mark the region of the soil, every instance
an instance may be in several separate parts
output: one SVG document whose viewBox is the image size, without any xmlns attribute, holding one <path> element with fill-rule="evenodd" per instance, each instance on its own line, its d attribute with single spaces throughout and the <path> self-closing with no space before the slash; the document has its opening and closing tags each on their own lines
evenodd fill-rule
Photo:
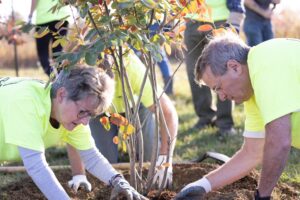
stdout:
<svg viewBox="0 0 300 200">
<path fill-rule="evenodd" d="M 178 164 L 173 166 L 173 189 L 163 191 L 159 197 L 156 197 L 156 190 L 151 191 L 147 194 L 148 198 L 154 200 L 169 200 L 175 197 L 176 194 L 182 187 L 191 182 L 197 180 L 209 172 L 218 167 L 218 165 L 214 164 L 201 163 L 199 164 Z M 249 175 L 238 181 L 219 190 L 213 191 L 206 195 L 205 199 L 214 200 L 242 200 L 253 199 L 254 190 L 257 186 L 258 172 L 251 172 Z M 88 179 L 91 183 L 93 188 L 91 192 L 87 192 L 80 189 L 76 194 L 69 189 L 67 185 L 68 180 L 70 180 L 71 176 L 71 171 L 67 169 L 65 170 L 59 170 L 55 171 L 56 176 L 73 200 L 85 199 L 95 199 L 104 200 L 109 199 L 111 188 L 105 185 L 100 181 L 88 173 Z M 20 181 L 1 189 L 0 194 L 0 199 L 8 200 L 46 199 L 32 181 L 30 177 L 27 177 Z M 274 200 L 278 200 L 282 199 L 289 200 L 300 200 L 299 193 L 300 185 L 289 185 L 282 183 L 278 183 L 272 195 Z M 124 171 L 125 177 L 129 176 Z"/>
</svg>

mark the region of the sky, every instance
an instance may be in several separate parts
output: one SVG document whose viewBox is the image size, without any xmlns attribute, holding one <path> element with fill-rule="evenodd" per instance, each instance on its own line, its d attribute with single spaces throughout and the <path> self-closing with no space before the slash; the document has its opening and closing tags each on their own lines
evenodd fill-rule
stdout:
<svg viewBox="0 0 300 200">
<path fill-rule="evenodd" d="M 0 20 L 3 21 L 5 21 L 2 19 L 7 19 L 7 17 L 11 14 L 12 8 L 12 4 L 13 6 L 15 11 L 21 14 L 22 18 L 27 21 L 29 13 L 31 4 L 31 0 L 2 0 L 2 2 L 0 5 Z M 300 0 L 281 0 L 281 2 L 277 7 L 276 9 L 277 11 L 278 12 L 286 7 L 288 7 L 292 9 L 299 10 L 300 12 Z"/>
</svg>

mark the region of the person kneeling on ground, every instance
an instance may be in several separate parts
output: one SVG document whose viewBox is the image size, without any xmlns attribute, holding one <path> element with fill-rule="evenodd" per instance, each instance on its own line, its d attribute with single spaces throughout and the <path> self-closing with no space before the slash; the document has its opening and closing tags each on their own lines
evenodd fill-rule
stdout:
<svg viewBox="0 0 300 200">
<path fill-rule="evenodd" d="M 68 195 L 61 185 L 48 165 L 45 156 L 45 149 L 56 144 L 60 141 L 64 141 L 69 145 L 77 149 L 88 171 L 97 178 L 113 187 L 111 199 L 115 199 L 118 196 L 125 196 L 129 199 L 147 199 L 134 190 L 129 184 L 109 163 L 96 148 L 88 126 L 87 125 L 90 118 L 103 112 L 111 103 L 114 91 L 114 80 L 109 77 L 103 70 L 92 67 L 77 66 L 69 70 L 62 70 L 55 81 L 46 87 L 42 81 L 25 78 L 21 78 L 5 77 L 0 79 L 0 161 L 13 161 L 21 158 L 28 174 L 47 199 L 70 199 Z"/>
</svg>

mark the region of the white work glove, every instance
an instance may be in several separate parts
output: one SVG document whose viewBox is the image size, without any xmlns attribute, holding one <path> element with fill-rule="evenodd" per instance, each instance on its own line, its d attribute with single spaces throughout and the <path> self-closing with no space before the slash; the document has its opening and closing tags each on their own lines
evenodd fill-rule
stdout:
<svg viewBox="0 0 300 200">
<path fill-rule="evenodd" d="M 149 199 L 145 197 L 140 194 L 132 187 L 130 185 L 121 175 L 116 175 L 118 176 L 114 176 L 110 182 L 113 187 L 112 192 L 110 198 L 110 200 L 115 200 L 120 199 L 125 197 L 128 200 L 147 200 Z"/>
<path fill-rule="evenodd" d="M 82 186 L 88 191 L 91 192 L 92 187 L 88 180 L 87 179 L 85 175 L 76 175 L 72 177 L 72 180 L 68 181 L 68 186 L 76 192 L 77 192 L 79 187 Z"/>
<path fill-rule="evenodd" d="M 203 199 L 206 193 L 210 191 L 211 191 L 211 186 L 208 180 L 204 177 L 202 179 L 198 180 L 187 185 L 176 195 L 175 200 L 187 200 L 185 199 L 194 200 L 199 200 Z"/>
<path fill-rule="evenodd" d="M 158 160 L 157 158 L 155 173 L 153 180 L 154 185 L 155 185 L 158 187 L 160 187 L 163 181 L 163 180 L 165 169 L 167 165 L 167 155 L 159 155 Z M 169 158 L 169 163 L 166 176 L 166 180 L 163 186 L 163 188 L 169 188 L 172 184 L 173 177 L 172 166 L 172 157 Z"/>
</svg>

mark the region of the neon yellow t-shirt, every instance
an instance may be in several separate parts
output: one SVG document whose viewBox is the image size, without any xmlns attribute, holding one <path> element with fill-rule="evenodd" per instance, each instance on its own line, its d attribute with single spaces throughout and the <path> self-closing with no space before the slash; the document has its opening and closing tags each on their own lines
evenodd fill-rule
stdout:
<svg viewBox="0 0 300 200">
<path fill-rule="evenodd" d="M 300 53 L 300 40 L 292 39 L 273 39 L 260 44 L 252 48 L 249 53 L 247 62 L 252 86 L 254 91 L 254 96 L 245 103 L 245 112 L 246 116 L 245 131 L 259 132 L 263 130 L 266 124 L 274 120 L 287 114 L 296 112 L 300 110 L 300 91 L 300 78 Z M 298 114 L 292 114 L 292 123 L 293 147 L 299 141 L 300 143 L 300 132 L 294 132 L 300 124 L 296 124 Z"/>
<path fill-rule="evenodd" d="M 226 20 L 228 19 L 230 13 L 229 9 L 228 9 L 226 4 L 227 0 L 207 0 L 205 1 L 207 5 L 211 10 L 212 16 L 212 18 L 214 22 Z"/>
<path fill-rule="evenodd" d="M 36 25 L 39 25 L 54 21 L 63 19 L 64 18 L 67 16 L 71 15 L 70 14 L 68 6 L 64 6 L 57 10 L 53 13 L 52 12 L 50 9 L 54 6 L 59 3 L 59 0 L 37 0 L 36 9 Z"/>
<path fill-rule="evenodd" d="M 70 144 L 78 149 L 83 150 L 93 147 L 94 143 L 88 126 L 78 126 L 72 131 L 68 131 L 61 126 L 59 129 L 54 129 L 49 122 L 51 108 L 50 87 L 44 90 L 45 84 L 36 80 L 20 78 L 4 78 L 0 80 L 0 161 L 8 161 L 19 160 L 20 156 L 17 147 L 19 146 L 30 149 L 43 152 L 48 147 L 53 146 L 60 141 L 63 141 Z"/>
<path fill-rule="evenodd" d="M 124 59 L 124 63 L 131 87 L 133 91 L 134 101 L 137 102 L 139 96 L 141 91 L 141 88 L 144 76 L 146 69 L 144 65 L 138 57 L 133 53 L 129 53 L 129 55 Z M 113 105 L 114 107 L 111 111 L 120 113 L 125 112 L 125 107 L 122 92 L 122 88 L 121 79 L 116 71 L 115 72 L 115 93 L 113 101 Z M 153 98 L 152 87 L 149 79 L 147 78 L 143 92 L 142 96 L 141 101 L 145 107 L 150 107 L 153 103 Z M 158 86 L 158 95 L 160 95 L 162 91 Z M 129 97 L 129 92 L 127 92 L 127 93 Z"/>
</svg>

